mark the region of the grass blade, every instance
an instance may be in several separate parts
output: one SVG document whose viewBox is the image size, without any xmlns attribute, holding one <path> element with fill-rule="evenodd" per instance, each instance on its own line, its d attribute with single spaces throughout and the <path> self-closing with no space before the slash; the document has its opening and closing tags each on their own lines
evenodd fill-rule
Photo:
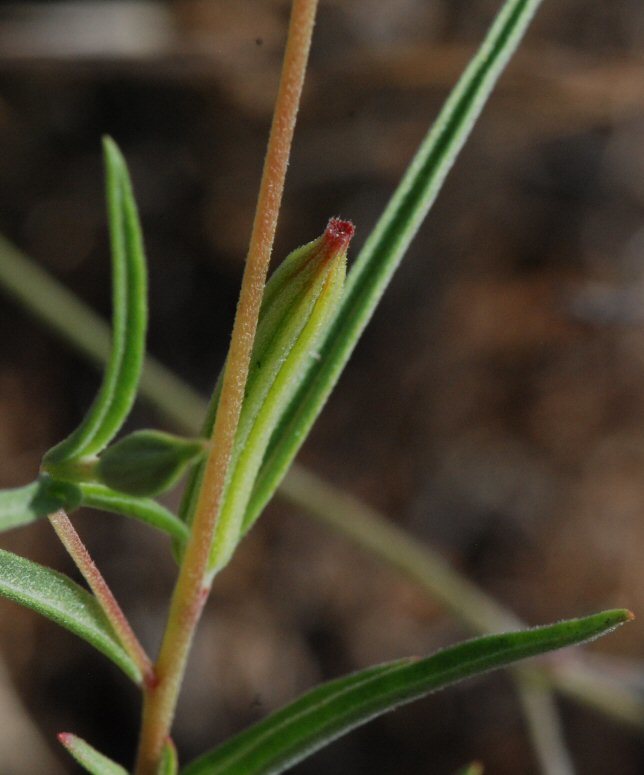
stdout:
<svg viewBox="0 0 644 775">
<path fill-rule="evenodd" d="M 125 769 L 94 749 L 91 745 L 78 736 L 68 733 L 60 733 L 57 738 L 75 760 L 79 764 L 91 775 L 128 775 Z"/>
<path fill-rule="evenodd" d="M 274 775 L 287 769 L 350 730 L 391 709 L 461 680 L 535 655 L 592 639 L 604 634 L 632 618 L 630 611 L 612 610 L 584 618 L 518 632 L 481 637 L 443 650 L 428 658 L 403 660 L 374 667 L 317 687 L 294 702 L 192 763 L 183 771 L 183 775 Z"/>
<path fill-rule="evenodd" d="M 380 219 L 365 244 L 347 280 L 344 296 L 335 321 L 320 348 L 320 358 L 311 367 L 292 404 L 275 433 L 254 490 L 245 519 L 246 529 L 252 524 L 270 499 L 326 401 L 403 256 L 439 192 L 445 178 L 464 144 L 496 82 L 521 39 L 541 0 L 507 0 L 478 51 L 449 97 L 437 120 L 421 145 Z"/>
<path fill-rule="evenodd" d="M 87 641 L 113 661 L 136 683 L 140 683 L 142 677 L 139 669 L 121 646 L 100 607 L 92 595 L 66 576 L 62 574 L 4 550 L 0 550 L 0 595 L 43 615 Z"/>
<path fill-rule="evenodd" d="M 47 453 L 44 462 L 57 464 L 71 459 L 95 454 L 105 447 L 118 431 L 129 413 L 136 396 L 144 358 L 147 321 L 147 281 L 142 236 L 130 181 L 125 162 L 114 142 L 107 137 L 104 142 L 104 153 L 106 173 L 106 186 L 112 255 L 113 298 L 112 349 L 99 393 L 82 423 L 73 433 Z"/>
</svg>

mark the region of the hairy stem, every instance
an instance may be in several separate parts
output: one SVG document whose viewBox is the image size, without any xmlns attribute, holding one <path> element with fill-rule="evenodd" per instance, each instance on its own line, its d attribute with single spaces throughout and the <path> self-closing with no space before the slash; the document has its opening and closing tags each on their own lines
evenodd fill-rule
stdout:
<svg viewBox="0 0 644 775">
<path fill-rule="evenodd" d="M 110 351 L 110 329 L 105 321 L 0 234 L 0 287 L 6 290 L 64 341 L 96 364 L 104 363 Z M 427 545 L 423 545 L 369 507 L 362 515 L 364 535 L 378 530 L 371 521 L 385 522 L 411 545 L 422 548 L 422 562 L 426 571 L 412 574 L 400 553 L 396 565 L 397 569 L 424 587 L 429 595 L 441 601 L 464 623 L 470 622 L 477 632 L 488 632 L 494 629 L 492 620 L 487 621 L 485 611 L 492 611 L 509 621 L 513 615 L 482 591 L 467 581 L 457 570 L 450 568 L 450 576 L 445 575 L 446 562 Z M 550 659 L 530 669 L 534 675 L 538 674 L 545 682 L 578 703 L 596 710 L 639 732 L 644 728 L 641 699 L 620 678 L 604 682 L 605 672 L 586 664 L 586 659 L 566 660 L 555 669 Z M 208 405 L 202 396 L 149 354 L 146 359 L 139 395 L 179 430 L 188 433 L 198 433 Z M 315 487 L 307 493 L 301 486 L 303 476 L 339 499 L 348 497 L 334 486 L 296 463 L 292 465 L 278 492 L 285 499 L 296 503 L 309 515 L 312 511 L 332 529 L 341 531 L 347 523 L 334 520 L 339 514 L 328 512 L 326 520 L 319 510 L 327 508 L 320 502 L 314 504 Z M 465 581 L 489 602 L 478 616 L 474 607 L 462 602 L 457 610 L 448 605 L 446 594 L 450 599 L 454 580 Z M 376 546 L 361 545 L 388 564 L 394 560 Z M 329 509 L 336 507 L 332 498 L 326 502 Z M 349 499 L 360 507 L 365 506 L 355 498 Z M 420 569 L 421 556 L 413 563 Z M 475 627 L 475 618 L 484 628 Z"/>
<path fill-rule="evenodd" d="M 8 292 L 31 313 L 45 322 L 52 332 L 96 364 L 104 364 L 110 349 L 110 329 L 105 321 L 59 282 L 44 271 L 14 245 L 0 235 L 0 287 Z M 582 705 L 596 708 L 600 712 L 640 732 L 644 727 L 641 702 L 636 693 L 619 678 L 608 682 L 603 680 L 606 673 L 586 664 L 586 659 L 566 660 L 554 670 L 550 660 L 532 668 L 547 684 Z M 198 433 L 208 405 L 202 396 L 149 354 L 146 359 L 139 395 L 179 430 L 188 433 Z M 309 515 L 314 508 L 318 517 L 334 530 L 341 530 L 345 524 L 333 520 L 334 513 L 328 513 L 326 521 L 318 510 L 326 507 L 321 503 L 313 504 L 315 488 L 311 489 L 310 496 L 301 488 L 302 477 L 340 498 L 348 497 L 334 486 L 296 463 L 292 467 L 277 492 L 287 500 L 295 502 Z M 446 564 L 442 557 L 426 545 L 422 545 L 425 573 L 412 576 L 434 598 L 446 603 L 445 590 L 451 599 L 452 580 L 467 581 L 457 570 L 450 568 L 451 578 L 444 575 Z M 366 524 L 375 519 L 378 524 L 385 522 L 411 545 L 420 548 L 419 542 L 369 507 L 363 514 L 364 534 L 373 532 Z M 493 627 L 492 621 L 485 622 L 485 611 L 479 617 L 467 603 L 451 611 L 465 623 L 474 624 L 474 616 L 485 629 L 475 631 L 489 632 Z M 478 595 L 485 597 L 494 612 L 510 619 L 512 615 L 477 587 Z M 376 546 L 368 547 L 363 544 L 363 548 L 373 552 L 386 564 L 392 560 Z M 402 565 L 396 565 L 402 573 L 412 575 Z M 336 508 L 332 498 L 327 501 L 328 508 Z M 352 503 L 365 506 L 355 498 L 351 498 Z"/>
<path fill-rule="evenodd" d="M 86 581 L 123 647 L 140 669 L 146 684 L 154 682 L 154 671 L 152 663 L 133 630 L 107 583 L 94 562 L 66 513 L 62 509 L 49 516 L 49 520 L 58 537 Z"/>
<path fill-rule="evenodd" d="M 165 742 L 170 730 L 192 639 L 209 592 L 208 563 L 216 521 L 220 508 L 240 414 L 261 303 L 278 217 L 296 118 L 302 91 L 318 0 L 294 0 L 292 8 L 284 60 L 237 311 L 226 364 L 218 409 L 211 438 L 210 453 L 206 462 L 192 527 L 172 599 L 168 621 L 156 667 L 157 684 L 147 688 L 144 698 L 144 710 L 137 765 L 137 775 L 155 775 Z"/>
</svg>

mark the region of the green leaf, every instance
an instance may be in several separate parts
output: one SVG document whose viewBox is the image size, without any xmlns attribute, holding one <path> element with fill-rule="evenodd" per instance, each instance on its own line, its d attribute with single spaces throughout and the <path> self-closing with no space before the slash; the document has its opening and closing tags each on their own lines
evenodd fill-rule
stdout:
<svg viewBox="0 0 644 775">
<path fill-rule="evenodd" d="M 93 747 L 81 738 L 70 733 L 59 733 L 58 739 L 76 761 L 79 764 L 91 775 L 129 775 L 125 769 L 94 749 Z"/>
<path fill-rule="evenodd" d="M 319 348 L 320 359 L 312 364 L 298 392 L 275 432 L 255 485 L 253 494 L 243 524 L 247 530 L 269 501 L 325 403 L 409 245 L 437 196 L 448 173 L 471 131 L 496 82 L 521 39 L 541 0 L 507 0 L 481 46 L 452 92 L 438 118 L 420 147 L 381 217 L 366 242 L 347 280 L 344 296 L 332 326 Z"/>
<path fill-rule="evenodd" d="M 6 551 L 0 549 L 0 595 L 43 615 L 87 641 L 113 661 L 136 683 L 141 683 L 142 677 L 139 669 L 120 644 L 95 598 L 88 592 L 63 574 Z"/>
<path fill-rule="evenodd" d="M 477 638 L 443 650 L 428 658 L 420 659 L 405 659 L 371 668 L 317 687 L 297 700 L 188 765 L 182 775 L 273 775 L 284 771 L 352 729 L 389 710 L 464 679 L 535 655 L 592 639 L 604 634 L 632 618 L 630 611 L 614 610 L 587 617 L 524 631 Z"/>
<path fill-rule="evenodd" d="M 157 528 L 170 536 L 181 545 L 187 539 L 189 531 L 187 526 L 169 510 L 152 499 L 133 496 L 118 492 L 100 483 L 80 482 L 78 486 L 83 506 L 99 509 L 136 519 Z"/>
<path fill-rule="evenodd" d="M 136 496 L 148 496 L 157 495 L 166 491 L 175 485 L 191 464 L 204 457 L 206 450 L 206 442 L 202 439 L 187 439 L 164 432 L 151 430 L 144 430 L 134 432 L 105 450 L 100 456 L 94 470 L 95 477 L 109 487 L 120 492 Z"/>
<path fill-rule="evenodd" d="M 113 141 L 107 137 L 104 141 L 104 155 L 106 171 L 106 186 L 112 255 L 113 297 L 112 349 L 99 393 L 82 423 L 72 434 L 46 454 L 43 462 L 57 464 L 70 460 L 93 455 L 102 450 L 116 434 L 127 417 L 135 399 L 143 363 L 147 322 L 147 281 L 142 236 L 128 172 L 124 159 Z"/>
<path fill-rule="evenodd" d="M 161 763 L 158 771 L 158 775 L 178 775 L 179 771 L 179 767 L 177 753 L 176 749 L 172 741 L 168 740 L 164 747 Z"/>
<path fill-rule="evenodd" d="M 41 476 L 37 481 L 23 487 L 8 490 L 0 491 L 0 531 L 8 530 L 12 528 L 30 523 L 61 508 L 73 509 L 77 507 L 80 501 L 80 494 L 74 485 L 63 482 L 55 482 L 47 476 Z"/>
</svg>

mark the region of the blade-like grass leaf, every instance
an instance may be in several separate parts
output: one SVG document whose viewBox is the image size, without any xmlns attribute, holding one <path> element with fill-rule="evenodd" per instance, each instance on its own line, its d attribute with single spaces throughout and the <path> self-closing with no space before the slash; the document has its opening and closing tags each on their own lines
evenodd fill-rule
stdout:
<svg viewBox="0 0 644 775">
<path fill-rule="evenodd" d="M 129 413 L 136 395 L 145 353 L 145 337 L 147 322 L 147 281 L 142 236 L 130 181 L 125 162 L 115 143 L 107 137 L 104 141 L 104 154 L 106 173 L 106 188 L 112 257 L 113 298 L 112 349 L 99 393 L 82 423 L 73 433 L 46 454 L 45 463 L 58 464 L 78 457 L 92 455 L 102 450 L 118 431 Z"/>
<path fill-rule="evenodd" d="M 542 653 L 592 639 L 608 632 L 631 618 L 630 611 L 614 610 L 587 617 L 524 631 L 483 637 L 465 642 L 423 659 L 406 659 L 374 667 L 318 687 L 187 766 L 182 775 L 274 775 L 282 772 L 350 730 L 391 709 L 466 678 Z"/>
<path fill-rule="evenodd" d="M 60 733 L 57 738 L 75 760 L 79 764 L 91 775 L 129 775 L 125 769 L 94 749 L 91 745 L 81 738 L 75 735 L 68 733 Z"/>
<path fill-rule="evenodd" d="M 79 494 L 77 489 L 74 485 L 62 482 L 53 482 L 48 476 L 43 476 L 31 484 L 18 488 L 0 491 L 0 532 L 32 522 L 53 512 L 60 508 L 75 508 L 79 502 Z"/>
<path fill-rule="evenodd" d="M 244 522 L 246 529 L 253 523 L 271 497 L 313 424 L 333 388 L 403 256 L 439 192 L 448 173 L 471 131 L 498 78 L 521 39 L 541 0 L 507 0 L 478 51 L 449 97 L 437 120 L 421 145 L 385 210 L 365 244 L 347 280 L 344 296 L 335 320 L 319 349 L 320 357 L 311 367 L 299 390 L 275 432 L 257 480 Z"/>
<path fill-rule="evenodd" d="M 82 505 L 114 513 L 133 518 L 148 524 L 166 533 L 181 544 L 186 540 L 189 531 L 187 525 L 165 507 L 150 498 L 130 496 L 116 491 L 104 485 L 97 483 L 82 482 L 78 484 Z"/>
<path fill-rule="evenodd" d="M 0 595 L 43 615 L 87 641 L 113 661 L 136 683 L 141 683 L 142 676 L 137 666 L 121 646 L 100 607 L 92 595 L 65 575 L 4 550 L 0 550 Z"/>
</svg>

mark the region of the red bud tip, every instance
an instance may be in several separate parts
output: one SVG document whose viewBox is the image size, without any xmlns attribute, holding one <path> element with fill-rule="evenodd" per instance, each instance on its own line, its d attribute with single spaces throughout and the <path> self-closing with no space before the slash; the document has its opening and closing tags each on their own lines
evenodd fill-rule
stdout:
<svg viewBox="0 0 644 775">
<path fill-rule="evenodd" d="M 328 223 L 324 235 L 324 243 L 326 248 L 335 255 L 346 252 L 350 242 L 354 235 L 355 231 L 354 224 L 350 221 L 337 218 L 331 218 Z"/>
<path fill-rule="evenodd" d="M 74 738 L 73 734 L 66 732 L 58 733 L 57 738 L 61 744 L 67 748 L 72 744 Z"/>
</svg>

